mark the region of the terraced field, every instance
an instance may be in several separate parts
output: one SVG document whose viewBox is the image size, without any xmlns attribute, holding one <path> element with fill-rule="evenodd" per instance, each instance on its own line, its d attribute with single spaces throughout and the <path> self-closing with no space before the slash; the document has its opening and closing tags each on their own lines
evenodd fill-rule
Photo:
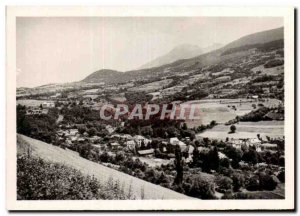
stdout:
<svg viewBox="0 0 300 216">
<path fill-rule="evenodd" d="M 27 137 L 23 135 L 18 134 L 17 137 L 18 143 L 18 147 L 24 148 L 24 146 L 29 146 L 32 150 L 32 155 L 40 157 L 43 159 L 51 162 L 60 163 L 75 169 L 81 171 L 83 175 L 93 176 L 99 180 L 99 182 L 106 182 L 110 179 L 113 179 L 115 181 L 119 180 L 120 184 L 124 186 L 125 191 L 131 190 L 133 195 L 137 199 L 141 199 L 142 191 L 144 195 L 144 199 L 194 199 L 184 195 L 160 186 L 153 184 L 131 176 L 121 172 L 109 168 L 97 163 L 90 161 L 79 156 L 78 153 L 70 150 L 65 150 L 59 147 L 54 146 L 38 140 Z"/>
</svg>

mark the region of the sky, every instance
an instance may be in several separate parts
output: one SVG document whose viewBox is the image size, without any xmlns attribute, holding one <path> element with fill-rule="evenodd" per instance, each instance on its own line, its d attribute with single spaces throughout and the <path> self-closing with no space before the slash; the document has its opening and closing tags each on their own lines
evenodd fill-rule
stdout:
<svg viewBox="0 0 300 216">
<path fill-rule="evenodd" d="M 282 18 L 266 17 L 190 17 L 90 17 L 18 17 L 16 33 L 17 59 L 17 87 L 32 87 L 52 83 L 61 83 L 77 81 L 81 80 L 93 72 L 102 69 L 111 69 L 123 72 L 136 69 L 159 56 L 166 54 L 175 47 L 182 44 L 192 44 L 204 48 L 216 43 L 226 44 L 248 34 L 284 26 Z"/>
</svg>

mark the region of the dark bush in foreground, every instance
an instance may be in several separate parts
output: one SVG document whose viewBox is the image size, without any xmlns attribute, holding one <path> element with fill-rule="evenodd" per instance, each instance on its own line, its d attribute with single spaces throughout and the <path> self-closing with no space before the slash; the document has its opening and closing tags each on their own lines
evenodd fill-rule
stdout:
<svg viewBox="0 0 300 216">
<path fill-rule="evenodd" d="M 83 176 L 80 171 L 55 163 L 47 162 L 41 159 L 26 156 L 22 155 L 17 157 L 17 196 L 19 200 L 81 200 L 104 199 L 131 199 L 125 195 L 118 182 L 111 181 L 102 186 L 95 178 Z"/>
</svg>

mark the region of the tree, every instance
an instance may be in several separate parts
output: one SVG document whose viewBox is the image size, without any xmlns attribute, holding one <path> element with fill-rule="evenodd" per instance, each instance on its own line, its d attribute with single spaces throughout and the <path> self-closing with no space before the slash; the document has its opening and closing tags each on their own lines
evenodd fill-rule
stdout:
<svg viewBox="0 0 300 216">
<path fill-rule="evenodd" d="M 250 177 L 250 178 L 247 183 L 246 188 L 247 190 L 251 191 L 255 191 L 260 189 L 259 179 L 258 176 L 255 175 L 255 176 Z"/>
<path fill-rule="evenodd" d="M 232 186 L 233 182 L 231 178 L 224 176 L 219 176 L 218 178 L 217 176 L 216 182 L 219 189 L 223 191 L 232 190 Z"/>
<path fill-rule="evenodd" d="M 193 159 L 192 157 L 193 161 L 193 165 L 194 167 L 198 167 L 200 164 L 200 153 L 198 147 L 196 146 L 193 151 Z"/>
<path fill-rule="evenodd" d="M 268 190 L 272 191 L 273 190 L 277 187 L 277 183 L 272 176 L 269 175 L 263 172 L 262 171 L 259 175 L 259 180 L 260 188 L 263 190 Z"/>
<path fill-rule="evenodd" d="M 212 169 L 216 171 L 220 170 L 219 169 L 220 160 L 219 158 L 218 151 L 217 147 L 214 147 L 212 151 L 211 149 L 208 156 L 208 162 L 210 165 L 210 169 Z"/>
<path fill-rule="evenodd" d="M 186 123 L 183 123 L 182 129 L 185 130 L 189 129 L 188 128 Z"/>
<path fill-rule="evenodd" d="M 285 171 L 280 171 L 278 175 L 277 174 L 277 178 L 281 181 L 279 182 L 285 183 Z"/>
<path fill-rule="evenodd" d="M 174 183 L 178 185 L 181 185 L 183 180 L 183 168 L 184 162 L 182 158 L 182 153 L 179 145 L 176 145 L 175 154 L 175 168 L 177 173 L 175 178 Z"/>
<path fill-rule="evenodd" d="M 230 164 L 230 160 L 227 158 L 224 158 L 220 159 L 220 166 L 227 168 L 229 168 Z"/>
<path fill-rule="evenodd" d="M 89 129 L 88 130 L 87 132 L 90 137 L 94 136 L 95 134 L 96 136 L 97 130 L 93 127 Z"/>
<path fill-rule="evenodd" d="M 234 168 L 238 168 L 239 166 L 239 162 L 240 162 L 242 158 L 242 153 L 243 155 L 242 151 L 231 146 L 227 146 L 224 150 L 224 152 L 228 158 L 229 157 L 231 160 L 232 158 L 231 165 Z"/>
<path fill-rule="evenodd" d="M 230 128 L 230 133 L 235 133 L 236 130 L 236 126 L 235 125 L 231 125 Z"/>
<path fill-rule="evenodd" d="M 244 152 L 243 157 L 242 155 L 242 160 L 246 162 L 254 165 L 258 163 L 259 159 L 259 156 L 257 152 L 256 151 L 256 150 L 250 148 L 248 151 Z"/>
<path fill-rule="evenodd" d="M 214 120 L 210 122 L 210 127 L 212 127 L 216 126 L 216 121 Z"/>
<path fill-rule="evenodd" d="M 80 127 L 79 126 L 78 131 L 80 134 L 84 134 L 86 132 L 86 128 L 84 127 Z"/>
<path fill-rule="evenodd" d="M 245 183 L 245 179 L 243 175 L 238 173 L 234 173 L 236 174 L 233 174 L 232 178 L 233 184 L 233 189 L 235 192 L 239 191 L 241 187 L 243 187 Z"/>
<path fill-rule="evenodd" d="M 213 199 L 215 198 L 214 194 L 215 192 L 213 183 L 208 181 L 201 178 L 201 176 L 197 176 L 193 178 L 189 191 L 187 191 L 187 195 L 188 195 L 202 199 Z"/>
</svg>

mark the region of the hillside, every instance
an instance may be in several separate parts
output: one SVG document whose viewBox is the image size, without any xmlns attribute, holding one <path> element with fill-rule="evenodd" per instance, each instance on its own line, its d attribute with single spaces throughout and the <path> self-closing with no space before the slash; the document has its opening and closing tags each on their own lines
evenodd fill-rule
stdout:
<svg viewBox="0 0 300 216">
<path fill-rule="evenodd" d="M 248 35 L 241 38 L 230 43 L 223 48 L 225 50 L 237 47 L 254 44 L 268 43 L 269 42 L 279 40 L 284 38 L 283 31 L 283 27 L 279 28 L 260 32 Z"/>
<path fill-rule="evenodd" d="M 119 83 L 128 81 L 133 80 L 145 80 L 159 76 L 166 75 L 175 75 L 181 72 L 186 71 L 197 70 L 203 67 L 208 66 L 219 63 L 225 61 L 249 55 L 246 50 L 254 47 L 249 45 L 260 45 L 274 42 L 279 41 L 283 41 L 283 28 L 274 29 L 265 31 L 245 36 L 230 43 L 219 49 L 190 58 L 181 59 L 159 66 L 143 69 L 129 71 L 122 73 L 116 71 L 108 70 L 103 70 L 97 71 L 93 73 L 83 80 L 83 82 L 92 83 L 100 82 L 113 83 Z M 241 46 L 243 52 L 229 52 L 229 54 L 225 55 L 223 53 L 237 48 Z M 193 47 L 185 50 L 195 50 L 192 52 L 200 51 L 197 47 Z M 173 53 L 177 53 L 176 49 L 170 52 Z M 162 62 L 160 58 L 160 60 L 156 62 Z M 181 50 L 179 47 L 177 50 Z"/>
<path fill-rule="evenodd" d="M 119 181 L 121 185 L 124 185 L 124 191 L 132 190 L 132 195 L 137 199 L 141 199 L 141 191 L 144 189 L 145 199 L 192 199 L 192 198 L 168 189 L 145 181 L 131 176 L 126 174 L 80 157 L 76 152 L 69 150 L 65 150 L 59 147 L 51 145 L 41 141 L 22 135 L 18 134 L 17 139 L 19 143 L 23 143 L 30 146 L 32 150 L 32 155 L 54 163 L 58 163 L 80 171 L 83 175 L 88 176 L 94 176 L 100 183 L 106 182 L 111 179 L 114 181 Z"/>
<path fill-rule="evenodd" d="M 159 66 L 171 63 L 180 59 L 185 59 L 194 57 L 203 53 L 203 51 L 200 47 L 196 45 L 187 44 L 183 44 L 174 48 L 169 52 L 167 54 L 163 55 L 140 67 L 141 69 L 144 68 L 158 67 Z"/>
<path fill-rule="evenodd" d="M 83 78 L 82 82 L 91 83 L 109 82 L 111 80 L 119 79 L 117 78 L 123 73 L 113 70 L 105 69 L 101 69 L 103 70 L 99 70 L 95 72 L 94 72 L 88 76 L 84 79 Z"/>
</svg>

